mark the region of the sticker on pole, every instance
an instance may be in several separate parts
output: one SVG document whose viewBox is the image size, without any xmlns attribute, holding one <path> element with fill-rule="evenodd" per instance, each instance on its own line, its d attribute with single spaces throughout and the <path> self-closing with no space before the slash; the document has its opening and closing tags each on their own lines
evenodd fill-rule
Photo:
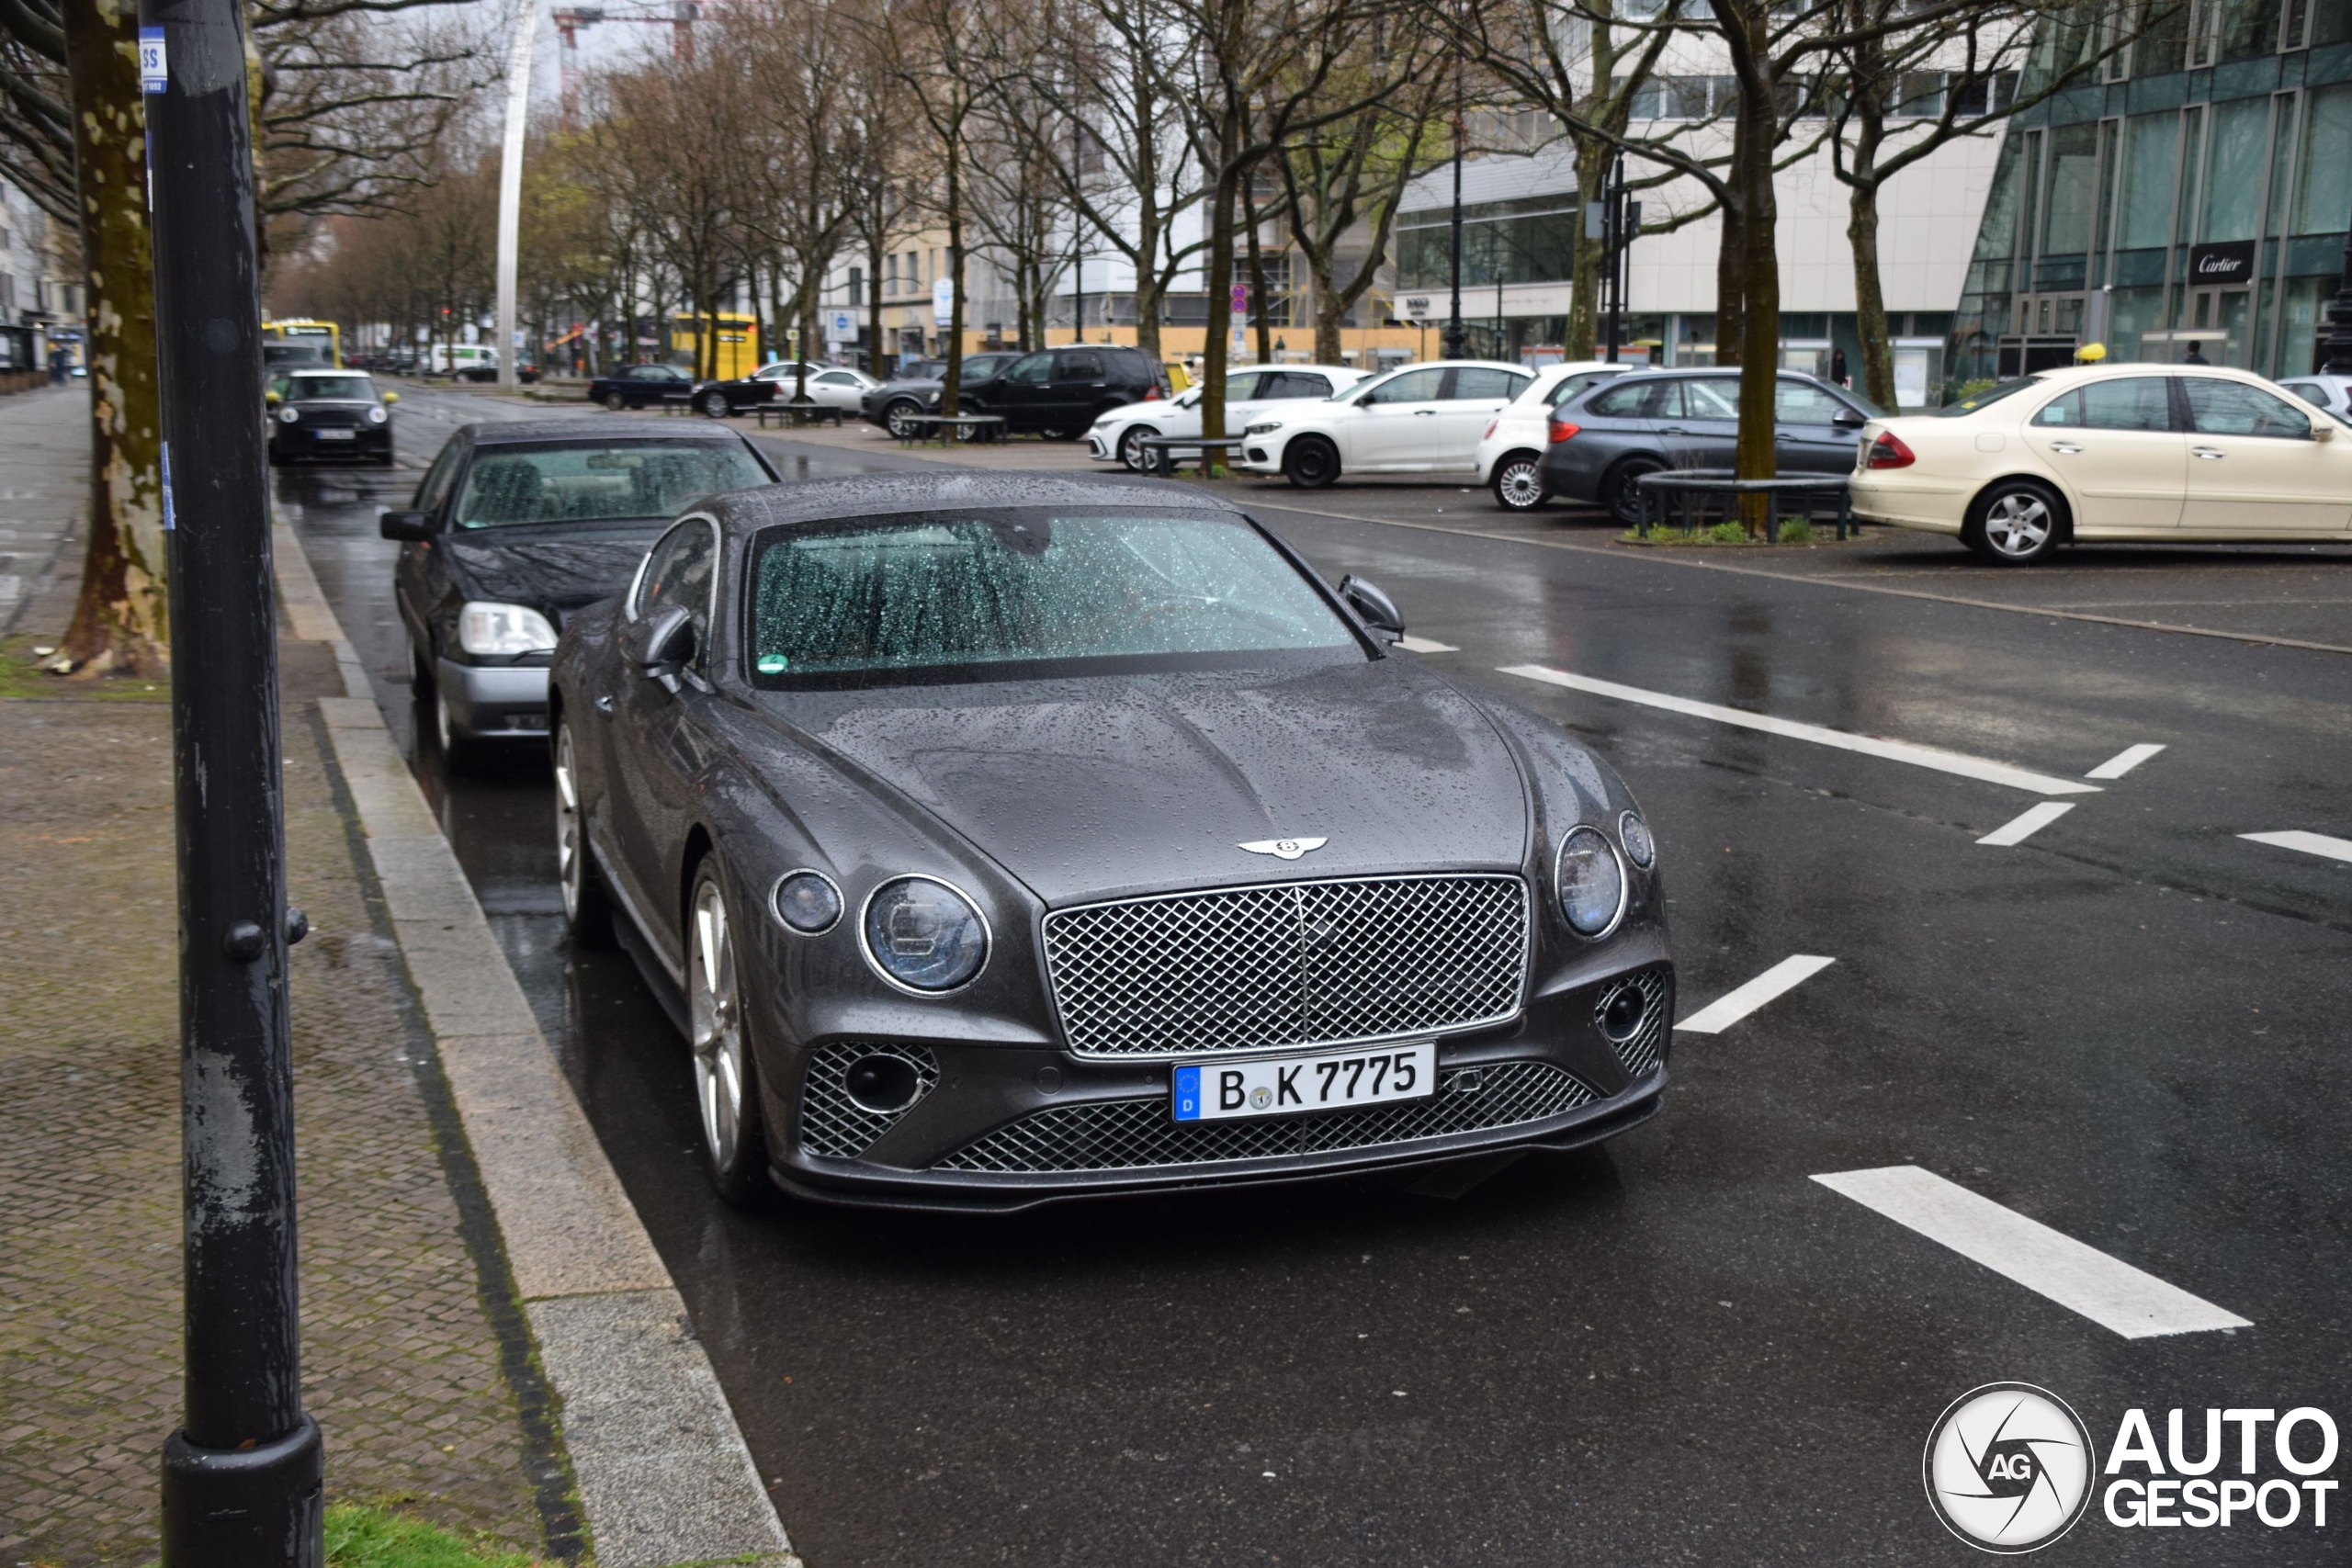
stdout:
<svg viewBox="0 0 2352 1568">
<path fill-rule="evenodd" d="M 142 27 L 139 32 L 139 63 L 141 89 L 144 94 L 159 94 L 167 91 L 168 76 L 164 28 Z"/>
</svg>

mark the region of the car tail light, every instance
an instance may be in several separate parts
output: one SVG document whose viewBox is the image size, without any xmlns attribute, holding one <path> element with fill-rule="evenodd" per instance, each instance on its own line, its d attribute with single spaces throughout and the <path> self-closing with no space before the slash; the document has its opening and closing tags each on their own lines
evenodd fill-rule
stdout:
<svg viewBox="0 0 2352 1568">
<path fill-rule="evenodd" d="M 1147 387 L 1140 400 L 1148 401 L 1159 400 L 1162 394 L 1157 384 Z"/>
<path fill-rule="evenodd" d="M 1559 420 L 1554 420 L 1548 425 L 1548 441 L 1553 444 L 1567 441 L 1579 433 L 1580 425 Z"/>
<path fill-rule="evenodd" d="M 1490 439 L 1496 432 L 1499 423 L 1498 419 L 1489 422 L 1482 435 L 1481 440 Z"/>
<path fill-rule="evenodd" d="M 1916 455 L 1897 435 L 1888 431 L 1882 431 L 1869 447 L 1865 456 L 1864 466 L 1870 469 L 1890 469 L 1908 467 L 1916 462 Z"/>
</svg>

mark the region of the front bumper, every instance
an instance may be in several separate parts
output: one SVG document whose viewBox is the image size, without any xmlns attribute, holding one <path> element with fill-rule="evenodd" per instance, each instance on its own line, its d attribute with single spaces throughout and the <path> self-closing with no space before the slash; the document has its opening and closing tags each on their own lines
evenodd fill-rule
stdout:
<svg viewBox="0 0 2352 1568">
<path fill-rule="evenodd" d="M 389 423 L 382 425 L 365 424 L 356 427 L 288 426 L 274 419 L 268 443 L 269 456 L 279 461 L 379 459 L 391 452 L 391 427 Z M 353 432 L 349 439 L 322 437 L 322 428 L 348 428 Z"/>
<path fill-rule="evenodd" d="M 960 1212 L 1009 1212 L 1073 1199 L 1212 1186 L 1295 1182 L 1404 1168 L 1513 1149 L 1571 1149 L 1612 1136 L 1656 1114 L 1664 1087 L 1674 1001 L 1673 971 L 1661 937 L 1634 942 L 1598 971 L 1534 1001 L 1512 1023 L 1438 1038 L 1438 1094 L 1421 1100 L 1277 1118 L 1177 1124 L 1169 1107 L 1174 1063 L 1080 1059 L 1057 1048 L 953 1042 L 820 1043 L 764 1079 L 786 1086 L 769 1102 L 772 1178 L 788 1192 L 813 1200 L 853 1205 Z M 850 1062 L 875 1050 L 909 1052 L 928 1087 L 910 1107 L 892 1116 L 861 1111 L 842 1091 Z M 1640 987 L 1646 1001 L 1642 1026 L 1629 1041 L 1613 1042 L 1599 1021 L 1608 996 L 1624 984 Z"/>
<path fill-rule="evenodd" d="M 436 700 L 446 705 L 453 729 L 469 738 L 544 738 L 548 733 L 549 671 L 548 665 L 472 666 L 443 658 L 437 660 Z"/>
</svg>

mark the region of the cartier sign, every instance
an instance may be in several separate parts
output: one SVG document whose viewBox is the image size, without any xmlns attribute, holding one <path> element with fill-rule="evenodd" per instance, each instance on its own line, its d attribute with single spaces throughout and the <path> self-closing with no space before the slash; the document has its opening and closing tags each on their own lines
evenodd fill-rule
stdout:
<svg viewBox="0 0 2352 1568">
<path fill-rule="evenodd" d="M 2192 285 L 2216 285 L 2246 283 L 2255 276 L 2256 243 L 2250 241 L 2203 244 L 2191 247 L 2189 254 L 2189 280 Z"/>
</svg>

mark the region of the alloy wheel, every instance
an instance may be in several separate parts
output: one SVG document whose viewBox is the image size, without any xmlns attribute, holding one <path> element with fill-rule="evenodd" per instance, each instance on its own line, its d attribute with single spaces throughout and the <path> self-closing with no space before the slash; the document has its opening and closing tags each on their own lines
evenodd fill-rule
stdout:
<svg viewBox="0 0 2352 1568">
<path fill-rule="evenodd" d="M 911 432 L 911 421 L 917 411 L 911 403 L 896 400 L 885 410 L 885 425 L 894 438 L 906 439 Z"/>
<path fill-rule="evenodd" d="M 1508 459 L 1495 476 L 1494 488 L 1498 502 L 1510 510 L 1530 510 L 1540 504 L 1544 498 L 1545 491 L 1538 474 L 1538 465 L 1535 459 L 1522 456 Z"/>
<path fill-rule="evenodd" d="M 706 1144 L 715 1168 L 724 1170 L 733 1167 L 743 1122 L 744 1055 L 735 964 L 724 898 L 717 879 L 707 876 L 697 885 L 692 911 L 689 1011 L 697 1100 Z"/>
<path fill-rule="evenodd" d="M 556 793 L 556 835 L 560 896 L 567 919 L 577 923 L 580 914 L 584 852 L 572 738 L 568 723 L 558 729 L 553 770 Z"/>
<path fill-rule="evenodd" d="M 1158 431 L 1145 427 L 1133 427 L 1121 437 L 1118 449 L 1122 465 L 1132 472 L 1146 473 L 1154 471 L 1150 463 L 1151 455 L 1140 446 L 1140 441 L 1157 436 Z"/>
<path fill-rule="evenodd" d="M 2012 491 L 1996 498 L 1986 510 L 1983 532 L 1987 545 L 1997 554 L 2009 559 L 2024 559 L 2038 554 L 2049 541 L 2053 525 L 2049 505 L 2041 499 L 2026 491 Z"/>
</svg>

